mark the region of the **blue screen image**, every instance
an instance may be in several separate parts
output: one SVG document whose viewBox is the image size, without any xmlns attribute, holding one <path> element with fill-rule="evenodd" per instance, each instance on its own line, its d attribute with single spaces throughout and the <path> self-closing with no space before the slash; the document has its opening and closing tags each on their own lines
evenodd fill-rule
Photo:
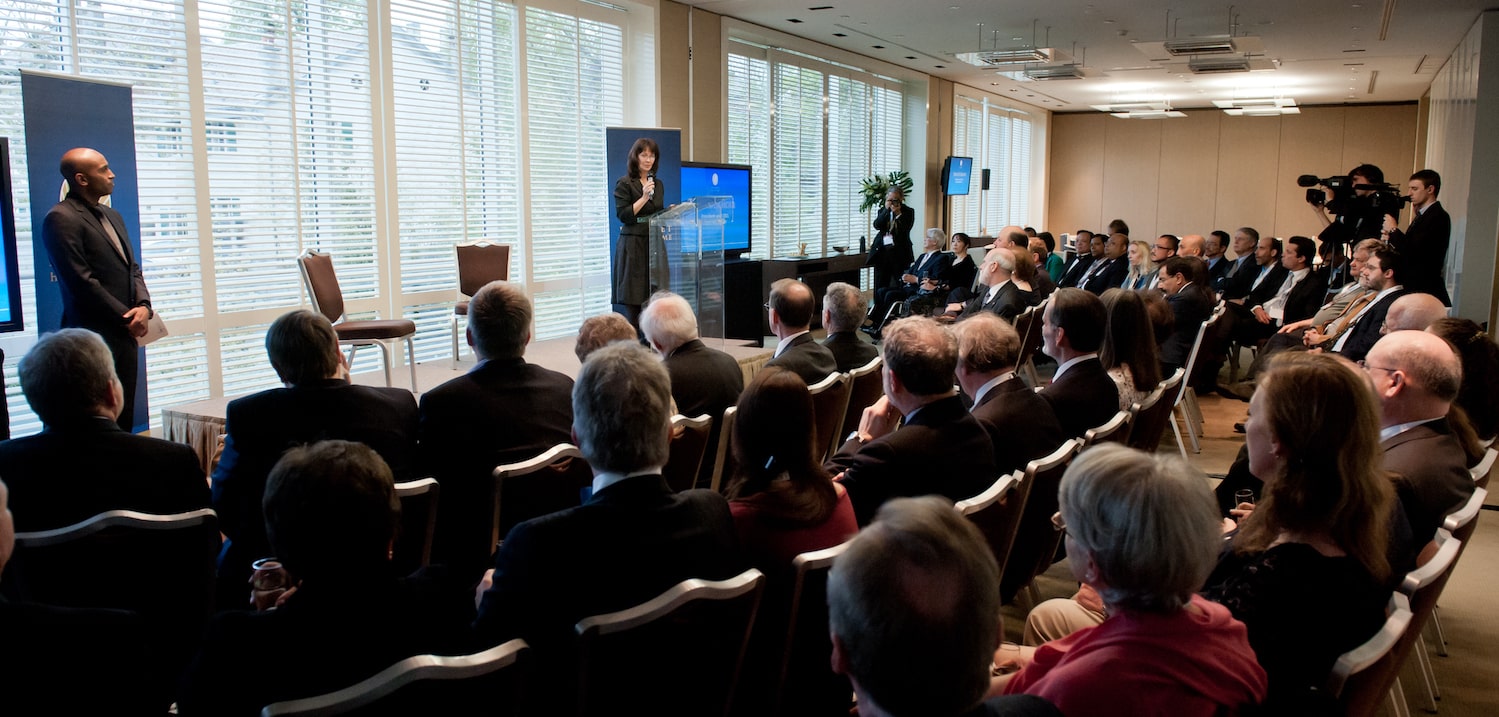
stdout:
<svg viewBox="0 0 1499 717">
<path fill-rule="evenodd" d="M 950 157 L 949 162 L 946 193 L 955 196 L 968 195 L 970 190 L 970 183 L 973 159 L 968 157 Z"/>
<path fill-rule="evenodd" d="M 730 166 L 683 162 L 681 170 L 680 200 L 703 204 L 697 199 L 704 197 L 730 197 L 733 201 L 733 209 L 724 213 L 726 221 L 723 229 L 724 251 L 746 250 L 750 249 L 750 195 L 751 169 L 747 166 Z M 709 250 L 714 250 L 718 247 L 704 246 Z"/>
</svg>

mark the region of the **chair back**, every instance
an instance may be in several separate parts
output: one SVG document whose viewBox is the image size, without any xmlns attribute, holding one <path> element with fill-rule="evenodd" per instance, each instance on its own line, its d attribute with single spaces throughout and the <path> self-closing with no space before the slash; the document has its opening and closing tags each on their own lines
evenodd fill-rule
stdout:
<svg viewBox="0 0 1499 717">
<path fill-rule="evenodd" d="M 324 316 L 331 322 L 336 323 L 345 313 L 343 297 L 334 267 L 331 255 L 307 248 L 298 258 L 298 263 L 313 309 Z"/>
<path fill-rule="evenodd" d="M 692 419 L 677 413 L 671 420 L 673 430 L 667 462 L 663 470 L 663 476 L 672 490 L 678 492 L 691 489 L 695 486 L 707 447 L 712 425 L 712 417 L 705 414 Z"/>
<path fill-rule="evenodd" d="M 984 535 L 1002 574 L 1019 526 L 1030 484 L 1026 480 L 1027 472 L 1017 469 L 1013 474 L 1002 476 L 980 494 L 956 503 L 954 508 L 976 525 Z"/>
<path fill-rule="evenodd" d="M 1412 640 L 1418 634 L 1434 609 L 1442 591 L 1449 580 L 1463 546 L 1462 540 L 1439 534 L 1437 538 L 1438 549 L 1434 555 L 1422 565 L 1407 573 L 1397 589 L 1408 597 L 1412 614 Z"/>
<path fill-rule="evenodd" d="M 825 461 L 841 442 L 836 441 L 838 431 L 844 422 L 849 403 L 850 393 L 850 373 L 833 373 L 809 388 L 814 410 L 814 445 L 813 457 L 819 462 Z"/>
<path fill-rule="evenodd" d="M 757 569 L 752 569 L 724 581 L 685 580 L 641 605 L 612 613 L 585 618 L 576 624 L 580 662 L 578 687 L 579 715 L 626 714 L 726 714 L 730 706 L 765 579 Z"/>
<path fill-rule="evenodd" d="M 435 478 L 429 477 L 395 484 L 395 490 L 401 506 L 401 531 L 394 547 L 393 564 L 399 575 L 405 575 L 427 566 L 430 562 L 437 518 L 440 487 Z"/>
<path fill-rule="evenodd" d="M 1226 304 L 1220 301 L 1215 307 L 1209 319 L 1200 326 L 1184 367 L 1183 388 L 1178 393 L 1172 405 L 1179 405 L 1182 401 L 1192 383 L 1192 376 L 1206 335 L 1215 328 L 1226 312 Z"/>
<path fill-rule="evenodd" d="M 1338 702 L 1338 714 L 1355 715 L 1372 715 L 1385 698 L 1398 676 L 1401 664 L 1396 655 L 1397 644 L 1410 626 L 1412 614 L 1406 595 L 1396 592 L 1391 597 L 1386 620 L 1380 631 L 1363 644 L 1343 654 L 1335 661 L 1326 685 L 1326 692 Z"/>
<path fill-rule="evenodd" d="M 731 480 L 736 467 L 731 448 L 731 438 L 737 410 L 737 406 L 729 406 L 725 410 L 721 420 L 721 425 L 718 444 L 715 450 L 715 463 L 710 484 L 710 489 L 716 492 L 722 492 L 726 488 L 725 480 Z"/>
<path fill-rule="evenodd" d="M 1131 407 L 1132 419 L 1128 446 L 1147 452 L 1155 452 L 1171 419 L 1171 415 L 1175 397 L 1184 381 L 1185 369 L 1179 368 L 1146 397 Z"/>
<path fill-rule="evenodd" d="M 460 294 L 471 297 L 486 284 L 498 280 L 508 280 L 509 270 L 510 246 L 483 241 L 468 243 L 462 243 L 455 246 L 455 250 L 458 272 L 458 283 Z"/>
<path fill-rule="evenodd" d="M 260 717 L 328 717 L 336 715 L 402 715 L 429 714 L 435 706 L 484 705 L 483 714 L 502 715 L 517 714 L 529 648 L 524 640 L 514 639 L 479 653 L 461 656 L 416 655 L 403 660 L 369 678 L 349 687 L 318 696 L 274 703 L 262 709 Z"/>
<path fill-rule="evenodd" d="M 1487 495 L 1486 488 L 1477 488 L 1464 505 L 1446 516 L 1442 528 L 1466 546 L 1476 528 L 1476 520 L 1484 504 Z"/>
<path fill-rule="evenodd" d="M 847 678 L 832 671 L 830 658 L 832 646 L 828 628 L 827 579 L 834 560 L 846 550 L 849 542 L 825 549 L 798 554 L 793 560 L 794 581 L 787 629 L 775 699 L 774 714 L 847 714 L 851 705 L 852 690 Z"/>
<path fill-rule="evenodd" d="M 1470 473 L 1476 485 L 1480 488 L 1486 488 L 1488 483 L 1489 476 L 1499 455 L 1499 449 L 1489 446 L 1479 463 L 1470 469 Z"/>
<path fill-rule="evenodd" d="M 592 471 L 576 446 L 564 443 L 553 447 L 532 459 L 499 466 L 493 470 L 493 533 L 488 549 L 491 553 L 513 526 L 526 520 L 580 505 L 584 490 L 592 486 Z"/>
<path fill-rule="evenodd" d="M 882 359 L 879 355 L 869 362 L 849 372 L 850 386 L 848 403 L 841 426 L 834 435 L 832 444 L 834 453 L 841 444 L 841 438 L 858 429 L 864 410 L 884 395 L 881 373 Z"/>
<path fill-rule="evenodd" d="M 1131 415 L 1130 411 L 1120 410 L 1102 425 L 1087 430 L 1083 436 L 1081 448 L 1085 449 L 1101 443 L 1113 443 L 1126 444 L 1129 436 L 1129 432 Z"/>
<path fill-rule="evenodd" d="M 1048 456 L 1032 461 L 1027 465 L 1023 482 L 1029 486 L 1020 521 L 1002 576 L 1001 592 L 1003 601 L 1007 603 L 1038 574 L 1050 566 L 1058 541 L 1058 534 L 1052 523 L 1052 516 L 1058 509 L 1058 491 L 1062 475 L 1079 449 L 1080 440 L 1070 438 Z"/>
<path fill-rule="evenodd" d="M 1020 351 L 1017 358 L 1017 365 L 1024 376 L 1028 377 L 1033 387 L 1038 387 L 1039 383 L 1034 366 L 1034 357 L 1043 345 L 1044 340 L 1042 329 L 1045 308 L 1049 302 L 1049 297 L 1033 307 L 1029 307 L 1016 317 L 1014 326 L 1021 339 Z"/>
</svg>

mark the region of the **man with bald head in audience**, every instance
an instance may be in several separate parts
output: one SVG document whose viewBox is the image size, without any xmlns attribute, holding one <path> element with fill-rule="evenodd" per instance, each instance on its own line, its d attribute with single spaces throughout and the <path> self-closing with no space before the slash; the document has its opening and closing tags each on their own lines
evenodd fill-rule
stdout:
<svg viewBox="0 0 1499 717">
<path fill-rule="evenodd" d="M 434 561 L 447 563 L 476 580 L 489 563 L 494 546 L 487 544 L 493 532 L 493 471 L 495 466 L 527 460 L 559 444 L 571 442 L 571 377 L 526 361 L 523 354 L 532 337 L 532 304 L 520 285 L 495 280 L 481 288 L 471 299 L 466 336 L 480 362 L 469 371 L 423 394 L 420 405 L 420 441 L 424 467 L 438 480 L 442 490 L 433 553 Z"/>
<path fill-rule="evenodd" d="M 1205 238 L 1201 235 L 1189 234 L 1181 237 L 1177 255 L 1184 257 L 1191 257 L 1204 258 L 1205 244 Z"/>
<path fill-rule="evenodd" d="M 865 365 L 878 356 L 877 347 L 861 338 L 858 329 L 865 317 L 861 293 L 857 287 L 843 282 L 832 282 L 828 286 L 824 297 L 822 319 L 828 336 L 821 343 L 834 355 L 837 372 L 848 372 Z"/>
<path fill-rule="evenodd" d="M 982 492 L 996 477 L 992 441 L 982 425 L 967 411 L 952 385 L 959 351 L 953 333 L 932 318 L 912 317 L 896 321 L 884 332 L 882 378 L 885 395 L 864 411 L 858 428 L 826 466 L 846 487 L 861 525 L 869 522 L 880 505 L 892 497 L 939 494 L 957 502 Z"/>
<path fill-rule="evenodd" d="M 1397 475 L 1396 488 L 1417 543 L 1430 541 L 1446 514 L 1463 505 L 1475 488 L 1466 463 L 1465 454 L 1448 421 L 1448 413 L 1462 383 L 1461 363 L 1452 346 L 1441 338 L 1423 331 L 1395 331 L 1380 339 L 1370 350 L 1363 364 L 1380 403 L 1381 439 L 1385 469 Z"/>
<path fill-rule="evenodd" d="M 1447 316 L 1447 308 L 1437 296 L 1424 293 L 1410 293 L 1399 297 L 1391 304 L 1386 316 L 1382 331 L 1386 334 L 1404 330 L 1424 331 L 1434 322 Z"/>
<path fill-rule="evenodd" d="M 772 283 L 768 304 L 770 331 L 780 339 L 773 356 L 765 365 L 781 367 L 796 372 L 810 387 L 837 371 L 837 362 L 832 352 L 813 338 L 810 333 L 810 325 L 816 306 L 815 296 L 807 286 L 798 280 L 787 278 Z"/>
<path fill-rule="evenodd" d="M 1082 437 L 1087 431 L 1108 421 L 1118 409 L 1118 388 L 1101 364 L 1097 353 L 1102 344 L 1107 320 L 1105 307 L 1099 298 L 1081 289 L 1059 289 L 1045 308 L 1043 316 L 1043 351 L 1059 363 L 1050 384 L 1039 393 L 1052 407 L 1066 438 Z"/>
<path fill-rule="evenodd" d="M 954 330 L 958 338 L 958 360 L 956 373 L 960 387 L 973 401 L 971 412 L 990 434 L 993 444 L 997 471 L 1002 475 L 1024 468 L 1029 461 L 1048 455 L 1065 441 L 1061 427 L 1049 403 L 1034 392 L 1016 374 L 1022 339 L 1010 323 L 992 314 L 982 313 L 957 324 Z"/>
<path fill-rule="evenodd" d="M 943 321 L 954 319 L 961 320 L 986 311 L 1002 318 L 1012 320 L 1027 307 L 1012 280 L 1016 265 L 1013 249 L 996 247 L 987 254 L 978 272 L 979 285 L 987 288 L 962 304 L 955 303 L 949 304 Z"/>
</svg>

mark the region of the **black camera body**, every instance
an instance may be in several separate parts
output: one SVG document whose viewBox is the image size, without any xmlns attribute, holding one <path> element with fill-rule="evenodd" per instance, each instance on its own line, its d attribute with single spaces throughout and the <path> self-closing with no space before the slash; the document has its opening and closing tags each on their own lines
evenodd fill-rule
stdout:
<svg viewBox="0 0 1499 717">
<path fill-rule="evenodd" d="M 1369 216 L 1381 221 L 1384 214 L 1397 215 L 1406 203 L 1410 201 L 1408 197 L 1401 196 L 1399 187 L 1387 183 L 1379 184 L 1354 184 L 1349 176 L 1335 176 L 1319 178 L 1314 175 L 1302 175 L 1297 180 L 1298 186 L 1309 187 L 1306 194 L 1307 202 L 1316 206 L 1324 206 L 1335 214 L 1342 215 Z M 1333 195 L 1330 199 L 1322 190 L 1315 188 L 1320 184 L 1332 190 Z M 1374 190 L 1371 194 L 1361 197 L 1356 194 L 1356 190 Z"/>
</svg>

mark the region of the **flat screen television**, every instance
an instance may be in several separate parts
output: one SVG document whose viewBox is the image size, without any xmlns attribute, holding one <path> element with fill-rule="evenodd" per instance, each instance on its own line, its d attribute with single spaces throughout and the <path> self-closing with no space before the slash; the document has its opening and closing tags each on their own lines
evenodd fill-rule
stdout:
<svg viewBox="0 0 1499 717">
<path fill-rule="evenodd" d="M 694 162 L 681 163 L 680 194 L 681 201 L 691 201 L 697 203 L 698 198 L 717 197 L 727 197 L 733 200 L 733 210 L 724 213 L 723 242 L 722 249 L 727 256 L 737 256 L 748 252 L 752 247 L 751 226 L 751 190 L 752 168 L 746 165 Z M 705 246 L 709 251 L 719 247 Z"/>
<path fill-rule="evenodd" d="M 969 194 L 973 160 L 969 157 L 948 156 L 944 161 L 941 179 L 941 189 L 944 194 L 951 196 L 960 196 Z"/>
<path fill-rule="evenodd" d="M 0 315 L 0 333 L 21 331 L 24 327 L 21 305 L 20 279 L 18 269 L 16 238 L 15 215 L 10 168 L 10 148 L 8 138 L 0 138 L 0 235 L 0 270 Z"/>
</svg>

